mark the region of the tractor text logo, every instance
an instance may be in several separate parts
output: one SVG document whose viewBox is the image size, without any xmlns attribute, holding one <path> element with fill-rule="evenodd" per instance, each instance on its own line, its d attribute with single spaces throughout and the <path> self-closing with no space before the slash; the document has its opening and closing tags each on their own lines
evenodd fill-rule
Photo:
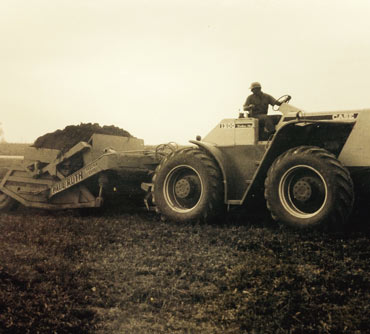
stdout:
<svg viewBox="0 0 370 334">
<path fill-rule="evenodd" d="M 95 174 L 100 171 L 99 166 L 97 162 L 93 162 L 93 163 L 80 170 L 60 181 L 51 187 L 50 193 L 50 197 L 74 185 Z"/>
<path fill-rule="evenodd" d="M 53 195 L 78 183 L 84 179 L 84 175 L 83 175 L 82 171 L 78 171 L 78 172 L 71 175 L 67 177 L 63 180 L 55 185 L 51 188 L 51 195 Z"/>
<path fill-rule="evenodd" d="M 357 116 L 359 114 L 351 113 L 341 113 L 339 114 L 334 114 L 332 118 L 334 119 L 332 120 L 354 120 Z"/>
<path fill-rule="evenodd" d="M 98 163 L 96 162 L 93 163 L 87 166 L 84 170 L 84 178 L 88 177 L 94 174 L 98 171 Z"/>
<path fill-rule="evenodd" d="M 220 128 L 225 129 L 231 129 L 235 128 L 235 124 L 230 122 L 228 123 L 222 123 L 220 124 Z"/>
</svg>

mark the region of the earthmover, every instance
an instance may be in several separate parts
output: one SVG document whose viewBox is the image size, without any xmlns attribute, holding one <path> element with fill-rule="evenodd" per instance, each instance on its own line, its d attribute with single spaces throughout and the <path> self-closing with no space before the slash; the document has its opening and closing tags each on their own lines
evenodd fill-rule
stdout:
<svg viewBox="0 0 370 334">
<path fill-rule="evenodd" d="M 289 104 L 290 96 L 286 95 L 279 98 L 281 115 L 276 127 L 276 133 L 268 140 L 260 139 L 257 119 L 246 117 L 243 112 L 237 119 L 223 119 L 205 138 L 190 141 L 194 146 L 175 151 L 164 158 L 157 167 L 151 182 L 147 187 L 151 192 L 157 211 L 165 218 L 176 221 L 206 220 L 221 216 L 224 208 L 252 203 L 257 198 L 264 197 L 268 208 L 274 220 L 296 227 L 305 228 L 328 222 L 339 226 L 346 222 L 353 208 L 355 195 L 368 196 L 370 187 L 370 110 L 322 112 L 306 112 Z"/>
<path fill-rule="evenodd" d="M 61 209 L 100 207 L 104 200 L 112 196 L 138 194 L 149 208 L 152 204 L 157 212 L 166 219 L 180 222 L 210 220 L 218 217 L 233 206 L 252 205 L 259 198 L 264 199 L 273 219 L 294 227 L 309 227 L 328 222 L 343 226 L 353 209 L 355 198 L 368 198 L 370 194 L 370 149 L 367 145 L 370 141 L 370 109 L 352 111 L 306 112 L 289 104 L 290 97 L 286 95 L 280 98 L 280 114 L 276 129 L 276 133 L 269 138 L 263 138 L 259 132 L 258 120 L 242 113 L 238 118 L 224 119 L 205 137 L 190 141 L 191 145 L 179 149 L 173 144 L 160 145 L 154 150 L 146 150 L 141 139 L 95 134 L 86 142 L 80 142 L 66 152 L 52 149 L 29 147 L 20 167 L 10 168 L 2 178 L 0 184 L 0 210 L 7 210 L 17 203 L 30 207 L 54 210 Z"/>
<path fill-rule="evenodd" d="M 163 154 L 168 148 L 173 149 L 171 145 L 157 146 L 156 150 L 149 150 L 145 149 L 143 140 L 132 137 L 115 136 L 95 133 L 87 142 L 81 141 L 66 152 L 55 149 L 28 147 L 25 152 L 24 158 L 19 166 L 10 168 L 3 174 L 0 184 L 0 210 L 5 211 L 20 203 L 27 207 L 46 209 L 50 210 L 100 207 L 103 203 L 103 198 L 109 198 L 113 196 L 141 196 L 146 195 L 141 188 L 141 182 L 150 181 L 150 174 L 158 164 Z"/>
</svg>

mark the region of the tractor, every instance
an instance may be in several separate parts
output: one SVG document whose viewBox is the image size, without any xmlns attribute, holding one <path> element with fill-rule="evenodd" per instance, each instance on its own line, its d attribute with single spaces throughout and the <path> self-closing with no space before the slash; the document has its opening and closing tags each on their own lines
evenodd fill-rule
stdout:
<svg viewBox="0 0 370 334">
<path fill-rule="evenodd" d="M 222 119 L 204 138 L 198 137 L 190 141 L 192 145 L 173 152 L 162 159 L 156 168 L 151 183 L 144 185 L 151 193 L 153 202 L 158 213 L 168 220 L 184 222 L 189 221 L 211 220 L 220 216 L 225 210 L 235 206 L 247 205 L 262 197 L 274 220 L 296 228 L 307 228 L 328 223 L 341 226 L 346 223 L 353 209 L 355 197 L 369 195 L 370 181 L 370 149 L 367 145 L 370 141 L 370 109 L 347 111 L 317 112 L 308 112 L 289 104 L 290 97 L 285 95 L 277 100 L 282 103 L 278 109 L 279 113 L 276 128 L 276 132 L 267 140 L 261 136 L 258 121 L 243 113 L 237 118 Z"/>
</svg>

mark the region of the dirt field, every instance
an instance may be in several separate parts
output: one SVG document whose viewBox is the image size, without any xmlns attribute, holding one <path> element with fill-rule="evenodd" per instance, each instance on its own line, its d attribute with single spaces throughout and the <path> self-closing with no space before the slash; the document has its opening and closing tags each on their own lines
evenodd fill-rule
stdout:
<svg viewBox="0 0 370 334">
<path fill-rule="evenodd" d="M 370 328 L 369 287 L 370 251 L 368 227 L 359 225 L 356 231 L 344 234 L 309 232 L 302 233 L 279 228 L 264 216 L 252 217 L 236 214 L 230 216 L 228 223 L 216 225 L 180 224 L 159 221 L 157 216 L 139 211 L 126 213 L 107 213 L 103 216 L 80 216 L 70 212 L 48 214 L 40 211 L 19 210 L 13 213 L 0 215 L 0 333 L 7 333 L 172 333 L 200 333 L 204 334 L 229 333 L 313 333 L 368 333 Z"/>
</svg>

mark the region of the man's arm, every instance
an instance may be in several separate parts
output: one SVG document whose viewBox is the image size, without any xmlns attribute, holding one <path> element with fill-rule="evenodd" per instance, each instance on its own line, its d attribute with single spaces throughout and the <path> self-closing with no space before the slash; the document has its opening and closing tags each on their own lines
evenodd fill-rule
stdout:
<svg viewBox="0 0 370 334">
<path fill-rule="evenodd" d="M 277 105 L 279 106 L 283 103 L 278 101 L 275 99 L 275 98 L 270 95 L 268 95 L 269 103 L 271 106 Z"/>
<path fill-rule="evenodd" d="M 252 102 L 251 104 L 252 100 L 251 102 L 251 96 L 247 96 L 249 97 L 246 100 L 246 101 L 243 106 L 243 110 L 246 111 L 252 111 L 252 109 L 253 109 L 255 105 Z"/>
</svg>

